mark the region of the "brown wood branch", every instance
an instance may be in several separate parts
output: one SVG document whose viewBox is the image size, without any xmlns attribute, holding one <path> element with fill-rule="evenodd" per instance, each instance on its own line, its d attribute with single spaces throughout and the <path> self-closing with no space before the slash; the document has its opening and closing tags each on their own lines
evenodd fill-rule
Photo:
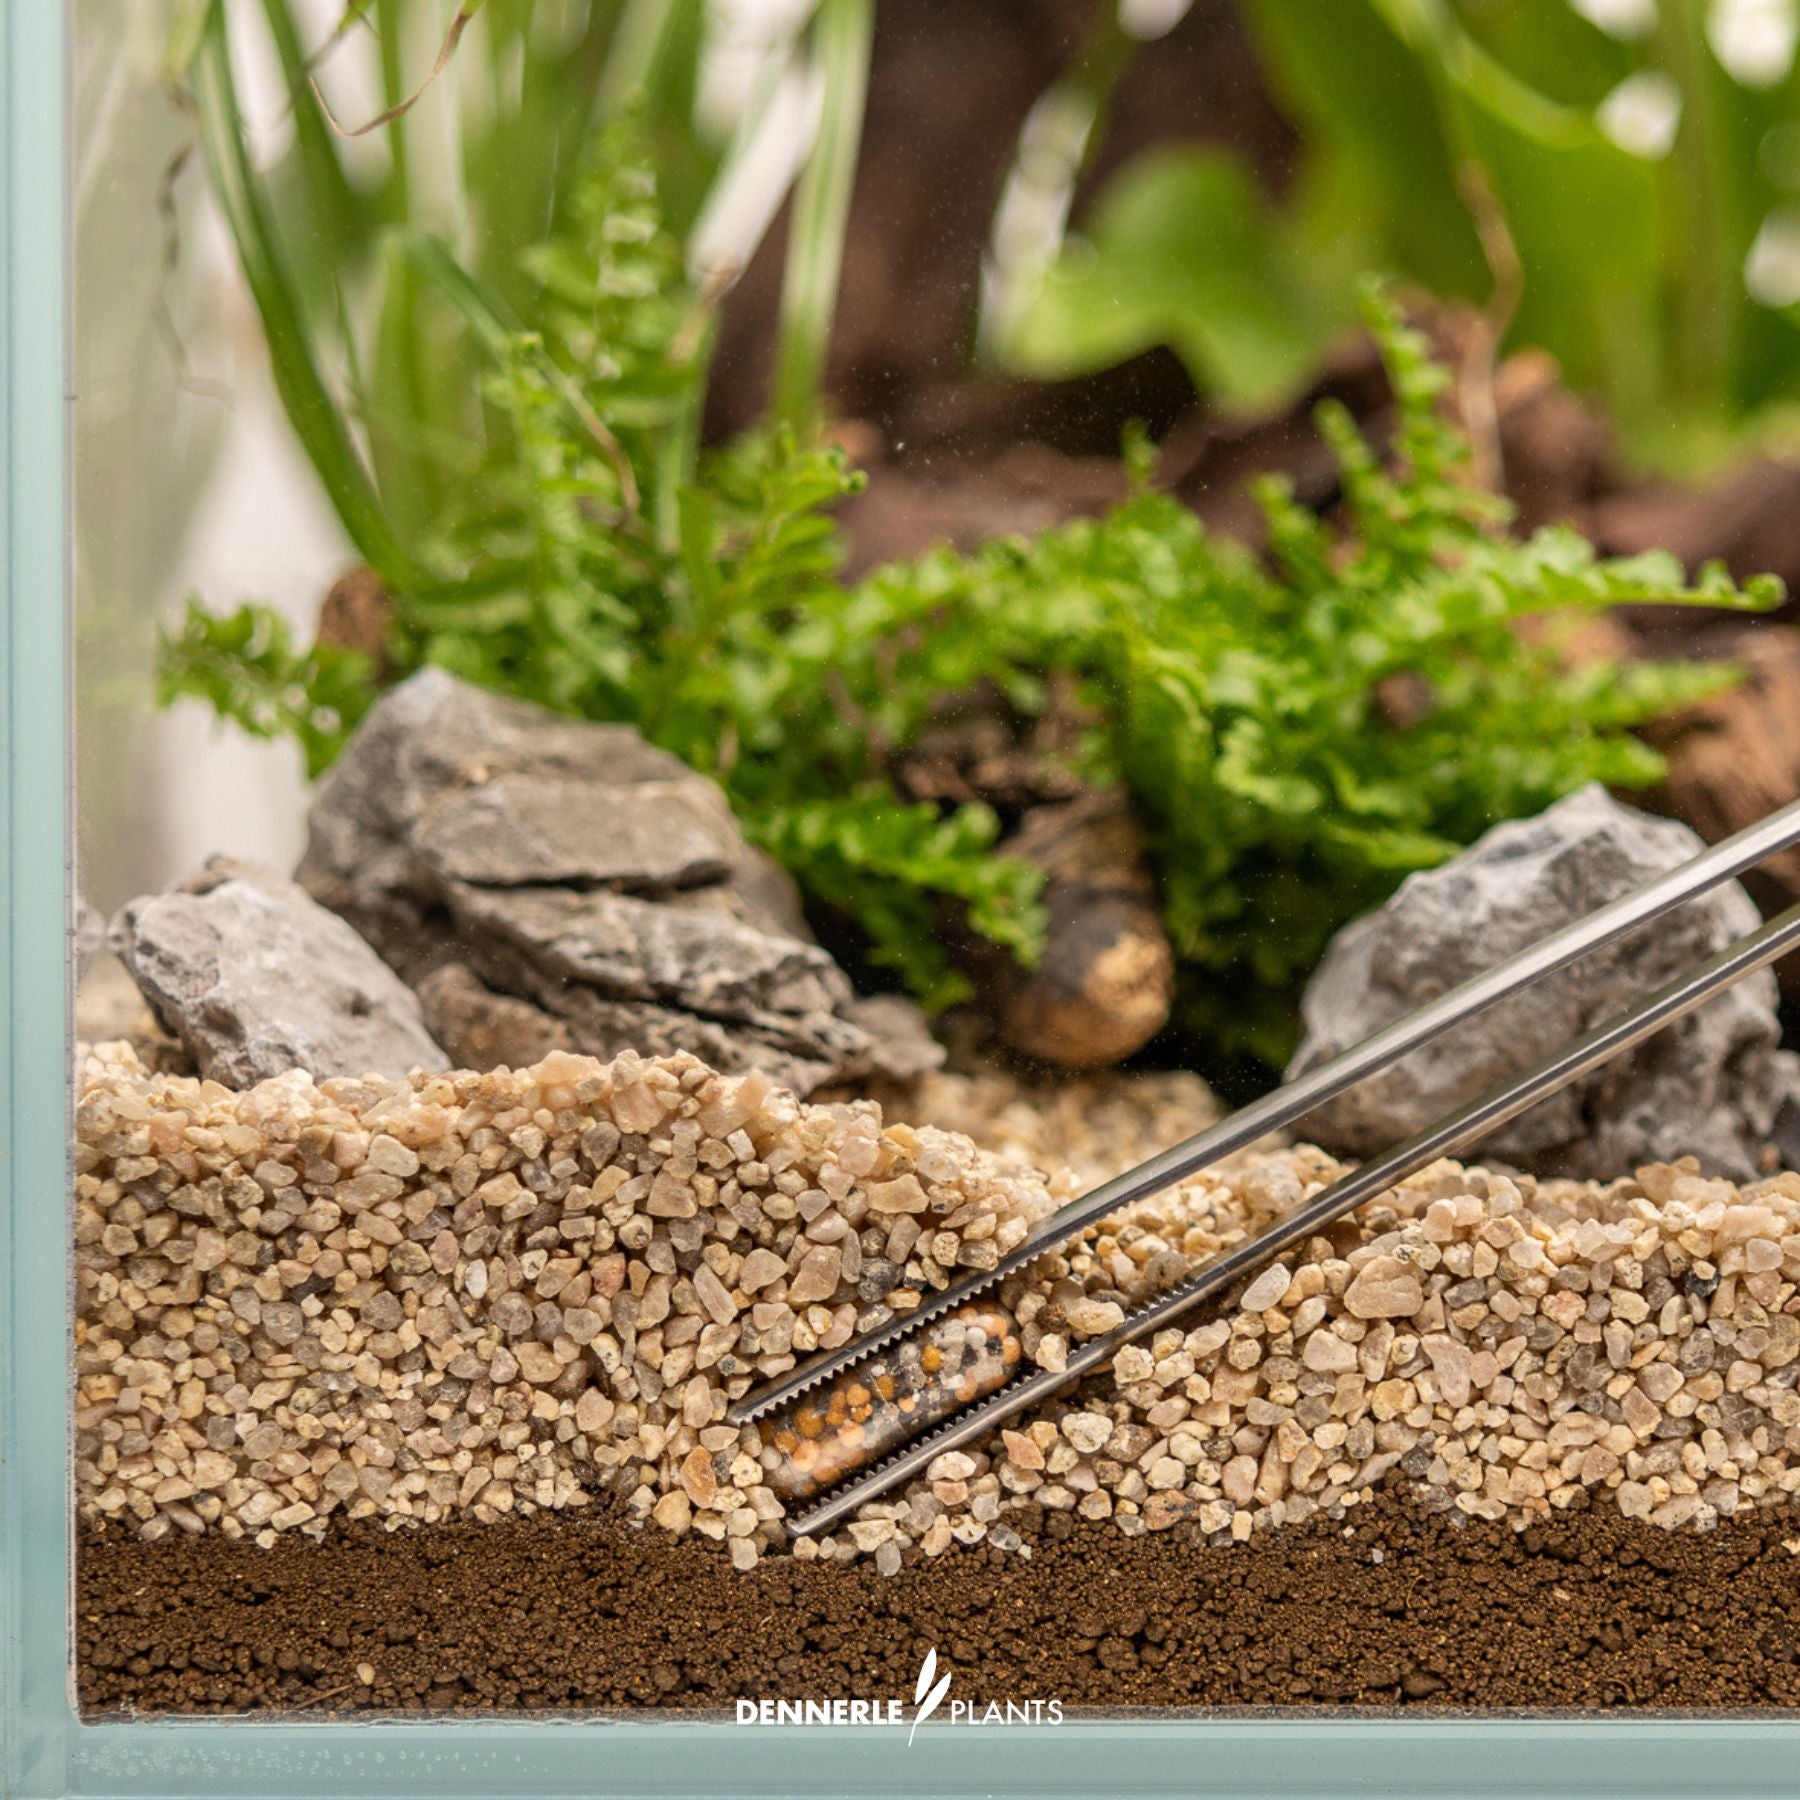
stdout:
<svg viewBox="0 0 1800 1800">
<path fill-rule="evenodd" d="M 1729 836 L 1800 795 L 1800 628 L 1760 625 L 1743 631 L 1729 647 L 1729 655 L 1746 669 L 1744 681 L 1649 729 L 1645 735 L 1669 760 L 1661 797 L 1667 808 L 1688 822 L 1709 842 Z M 1762 864 L 1755 885 L 1784 904 L 1800 897 L 1800 850 L 1788 850 Z"/>
<path fill-rule="evenodd" d="M 1165 1026 L 1174 998 L 1175 964 L 1137 822 L 1122 788 L 1096 788 L 1078 774 L 1073 759 L 1092 717 L 1074 680 L 1054 682 L 1048 707 L 1036 718 L 1021 717 L 991 684 L 945 697 L 911 744 L 887 764 L 898 790 L 910 799 L 947 807 L 983 803 L 998 812 L 1004 829 L 997 853 L 1025 861 L 1043 873 L 1047 932 L 1038 966 L 1026 970 L 1007 952 L 976 939 L 961 950 L 1002 1043 L 1025 1058 L 1069 1068 L 1107 1066 L 1132 1055 Z"/>
<path fill-rule="evenodd" d="M 1167 1022 L 1174 995 L 1175 965 L 1136 824 L 1124 794 L 1114 789 L 1032 809 L 1003 849 L 1043 870 L 1048 924 L 1044 954 L 1036 967 L 1027 971 L 1009 961 L 991 977 L 996 1021 L 1003 1042 L 1021 1054 L 1069 1068 L 1115 1064 L 1144 1046 Z"/>
<path fill-rule="evenodd" d="M 335 578 L 321 606 L 316 633 L 317 644 L 356 651 L 370 657 L 375 664 L 377 681 L 385 685 L 394 673 L 387 646 L 393 604 L 377 572 L 367 565 L 353 565 Z"/>
<path fill-rule="evenodd" d="M 1494 492 L 1503 492 L 1506 478 L 1496 381 L 1499 348 L 1509 330 L 1523 292 L 1523 267 L 1506 216 L 1483 167 L 1471 160 L 1459 166 L 1456 182 L 1469 211 L 1494 283 L 1486 306 L 1471 321 L 1458 364 L 1459 405 L 1474 447 L 1477 482 Z"/>
</svg>

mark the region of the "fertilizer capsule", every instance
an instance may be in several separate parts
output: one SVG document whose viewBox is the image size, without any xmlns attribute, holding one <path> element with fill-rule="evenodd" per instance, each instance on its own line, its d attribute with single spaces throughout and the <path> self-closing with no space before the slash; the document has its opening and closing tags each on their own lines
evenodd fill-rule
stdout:
<svg viewBox="0 0 1800 1800">
<path fill-rule="evenodd" d="M 802 1395 L 764 1431 L 777 1459 L 766 1471 L 766 1484 L 786 1501 L 803 1501 L 832 1488 L 914 1439 L 919 1433 L 1005 1385 L 1020 1363 L 1021 1346 L 1016 1322 L 1003 1310 L 989 1303 L 971 1303 L 945 1315 L 920 1333 L 849 1369 L 822 1388 Z"/>
</svg>

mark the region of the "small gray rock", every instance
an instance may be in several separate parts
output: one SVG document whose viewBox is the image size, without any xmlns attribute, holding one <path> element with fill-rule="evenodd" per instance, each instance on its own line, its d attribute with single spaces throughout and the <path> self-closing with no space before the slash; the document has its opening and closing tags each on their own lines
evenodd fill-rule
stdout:
<svg viewBox="0 0 1800 1800">
<path fill-rule="evenodd" d="M 1687 826 L 1626 807 L 1592 784 L 1531 819 L 1501 824 L 1443 867 L 1412 876 L 1382 909 L 1340 930 L 1305 992 L 1305 1039 L 1288 1072 L 1294 1077 L 1553 931 L 1694 856 L 1703 845 Z M 1783 1101 L 1800 1093 L 1800 1058 L 1779 1049 L 1776 978 L 1766 970 L 1743 981 L 1645 1045 L 1541 1103 L 1485 1140 L 1482 1154 L 1539 1171 L 1605 1179 L 1691 1153 L 1710 1171 L 1740 1179 L 1753 1175 Z M 1756 926 L 1759 914 L 1742 887 L 1733 882 L 1491 1009 L 1310 1115 L 1300 1130 L 1328 1148 L 1363 1157 L 1384 1149 L 1624 1008 Z"/>
<path fill-rule="evenodd" d="M 666 780 L 646 779 L 609 787 L 604 810 L 605 831 L 594 831 L 595 789 L 591 779 L 552 772 L 507 771 L 476 785 L 449 791 L 421 820 L 413 841 L 421 857 L 442 877 L 476 883 L 612 884 L 625 889 L 676 889 L 726 880 L 740 844 L 735 827 L 718 792 L 686 772 Z"/>
<path fill-rule="evenodd" d="M 901 1265 L 883 1258 L 867 1259 L 862 1265 L 857 1285 L 858 1297 L 868 1303 L 880 1302 L 900 1281 Z"/>
<path fill-rule="evenodd" d="M 572 983 L 613 999 L 656 1001 L 720 1019 L 754 1022 L 767 1012 L 792 1019 L 849 1005 L 852 995 L 848 981 L 831 957 L 817 945 L 759 930 L 731 918 L 665 906 L 636 896 L 556 887 L 483 888 L 456 881 L 443 890 L 459 941 L 487 946 L 484 960 L 507 970 L 512 991 L 551 990 L 545 1000 Z"/>
<path fill-rule="evenodd" d="M 920 1008 L 902 995 L 878 994 L 855 999 L 841 1010 L 845 1018 L 868 1035 L 870 1047 L 858 1063 L 844 1071 L 844 1079 L 876 1078 L 903 1083 L 943 1066 L 946 1051 L 933 1035 Z"/>
<path fill-rule="evenodd" d="M 438 930 L 425 929 L 451 881 L 500 888 L 536 885 L 666 895 L 735 881 L 741 866 L 750 911 L 771 891 L 766 867 L 744 844 L 719 788 L 627 727 L 572 720 L 467 684 L 429 666 L 391 689 L 370 712 L 316 790 L 309 817 L 309 844 L 296 878 L 322 903 L 343 914 L 405 975 L 433 962 Z"/>
<path fill-rule="evenodd" d="M 415 1068 L 444 1068 L 447 1059 L 425 1029 L 417 999 L 351 926 L 274 872 L 219 858 L 179 888 L 128 903 L 113 924 L 111 942 L 161 1023 L 179 1038 L 203 1075 L 239 1090 L 299 1066 L 321 1080 L 336 1076 L 403 1076 Z"/>
<path fill-rule="evenodd" d="M 608 1057 L 630 1046 L 648 1055 L 686 1049 L 726 1072 L 759 1068 L 800 1091 L 870 1073 L 904 1077 L 943 1060 L 915 1008 L 900 1000 L 862 1022 L 851 986 L 834 959 L 808 936 L 792 882 L 742 838 L 720 788 L 625 727 L 569 720 L 425 668 L 392 690 L 372 709 L 315 795 L 300 880 L 317 899 L 345 916 L 422 994 L 429 1018 L 461 1065 L 523 1064 L 555 1048 Z"/>
<path fill-rule="evenodd" d="M 672 1005 L 609 998 L 576 983 L 540 989 L 528 962 L 518 966 L 520 984 L 545 994 L 559 1010 L 490 987 L 464 963 L 449 963 L 435 970 L 418 984 L 426 1021 L 458 1067 L 526 1067 L 555 1050 L 569 1050 L 606 1060 L 629 1048 L 649 1057 L 687 1051 L 727 1075 L 757 1069 L 803 1094 L 830 1080 L 841 1080 L 869 1050 L 869 1038 L 830 1015 L 813 1015 L 798 1025 L 771 1013 L 724 1023 Z"/>
</svg>

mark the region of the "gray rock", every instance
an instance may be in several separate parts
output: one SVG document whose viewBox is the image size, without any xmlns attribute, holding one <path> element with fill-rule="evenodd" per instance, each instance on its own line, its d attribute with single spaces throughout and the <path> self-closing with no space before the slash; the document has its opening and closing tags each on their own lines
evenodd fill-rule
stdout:
<svg viewBox="0 0 1800 1800">
<path fill-rule="evenodd" d="M 336 1076 L 403 1076 L 414 1068 L 443 1069 L 447 1058 L 425 1029 L 417 998 L 350 925 L 275 872 L 217 857 L 181 887 L 128 903 L 113 924 L 111 942 L 161 1023 L 179 1039 L 203 1075 L 239 1090 L 298 1066 L 321 1080 Z"/>
<path fill-rule="evenodd" d="M 469 686 L 440 670 L 425 669 L 391 691 L 369 714 L 315 795 L 300 880 L 317 899 L 344 915 L 415 985 L 455 1061 L 483 1068 L 564 1047 L 604 1057 L 631 1046 L 647 1054 L 685 1048 L 727 1072 L 760 1067 L 801 1092 L 866 1073 L 911 1074 L 942 1059 L 914 1008 L 905 1030 L 890 1010 L 863 1024 L 850 984 L 831 957 L 808 937 L 793 884 L 776 865 L 744 842 L 719 788 L 626 727 L 574 721 Z"/>
<path fill-rule="evenodd" d="M 459 1067 L 528 1066 L 556 1049 L 609 1058 L 630 1047 L 649 1057 L 687 1050 L 726 1074 L 759 1069 L 803 1094 L 825 1083 L 852 1078 L 869 1052 L 867 1035 L 830 1015 L 808 1020 L 802 1030 L 775 1014 L 725 1023 L 670 1005 L 610 998 L 578 985 L 550 994 L 559 1010 L 492 988 L 463 963 L 449 963 L 424 976 L 418 989 L 427 1022 Z"/>
<path fill-rule="evenodd" d="M 456 1067 L 484 1070 L 505 1066 L 516 1069 L 531 1066 L 553 1051 L 573 1051 L 575 1039 L 567 1022 L 516 996 L 496 994 L 463 964 L 452 962 L 440 966 L 422 979 L 417 990 L 427 1027 Z"/>
<path fill-rule="evenodd" d="M 933 1035 L 920 1008 L 902 995 L 878 994 L 857 999 L 844 1009 L 844 1015 L 868 1035 L 871 1046 L 863 1061 L 845 1072 L 849 1078 L 872 1077 L 905 1082 L 944 1065 L 946 1050 Z"/>
<path fill-rule="evenodd" d="M 1305 1039 L 1288 1073 L 1295 1076 L 1561 926 L 1692 857 L 1703 846 L 1689 827 L 1623 806 L 1594 784 L 1531 819 L 1499 825 L 1444 867 L 1412 876 L 1382 909 L 1340 931 L 1307 989 L 1303 1005 Z M 1694 1154 L 1709 1171 L 1740 1178 L 1754 1174 L 1784 1100 L 1800 1095 L 1800 1058 L 1779 1049 L 1776 978 L 1766 971 L 1744 980 L 1646 1045 L 1542 1103 L 1485 1140 L 1482 1155 L 1541 1171 L 1611 1179 L 1646 1163 Z M 1362 1157 L 1383 1149 L 1590 1028 L 1755 927 L 1760 916 L 1747 894 L 1733 882 L 1493 1008 L 1309 1116 L 1300 1131 L 1328 1147 Z"/>
<path fill-rule="evenodd" d="M 309 818 L 309 845 L 297 877 L 318 900 L 347 917 L 403 972 L 433 958 L 434 944 L 419 933 L 428 916 L 442 908 L 445 883 L 458 880 L 504 887 L 535 883 L 659 892 L 727 879 L 742 844 L 721 793 L 675 758 L 649 745 L 631 728 L 572 721 L 474 687 L 429 667 L 395 687 L 372 710 L 316 792 Z"/>
<path fill-rule="evenodd" d="M 556 993 L 572 985 L 583 985 L 609 998 L 660 1002 L 719 1019 L 757 1021 L 768 1013 L 796 1019 L 850 1004 L 851 986 L 832 958 L 815 944 L 762 931 L 731 917 L 690 911 L 604 890 L 580 891 L 558 887 L 480 888 L 456 881 L 445 886 L 444 895 L 459 942 L 484 945 L 483 962 L 503 975 L 503 985 L 554 1007 Z"/>
<path fill-rule="evenodd" d="M 413 841 L 421 857 L 444 877 L 475 883 L 563 883 L 582 886 L 608 884 L 623 889 L 675 889 L 726 880 L 740 843 L 718 791 L 691 778 L 647 779 L 612 786 L 605 805 L 606 830 L 593 830 L 594 786 L 590 777 L 510 770 L 463 789 L 448 791 L 421 819 Z"/>
</svg>

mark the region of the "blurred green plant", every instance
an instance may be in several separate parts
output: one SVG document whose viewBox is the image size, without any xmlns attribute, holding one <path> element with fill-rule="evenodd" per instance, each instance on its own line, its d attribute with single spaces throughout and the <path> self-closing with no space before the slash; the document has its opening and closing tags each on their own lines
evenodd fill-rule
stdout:
<svg viewBox="0 0 1800 1800">
<path fill-rule="evenodd" d="M 1175 349 L 1202 392 L 1228 406 L 1248 408 L 1284 402 L 1300 390 L 1315 369 L 1328 338 L 1352 318 L 1355 270 L 1343 264 L 1334 283 L 1298 228 L 1271 208 L 1242 161 L 1227 152 L 1209 149 L 1161 149 L 1139 158 L 1100 196 L 1080 244 L 1065 249 L 999 342 L 1001 353 L 1019 369 L 1054 378 L 1110 367 L 1154 345 Z"/>
<path fill-rule="evenodd" d="M 261 0 L 260 17 L 286 89 L 286 144 L 264 167 L 253 154 L 232 53 L 254 24 L 252 8 L 198 0 L 174 59 L 186 71 L 208 172 L 264 329 L 275 383 L 294 430 L 357 551 L 391 584 L 416 587 L 427 573 L 419 546 L 438 532 L 467 472 L 457 452 L 505 426 L 483 394 L 491 337 L 472 327 L 467 297 L 478 292 L 491 321 L 529 325 L 557 283 L 527 250 L 569 230 L 598 139 L 628 116 L 677 247 L 656 279 L 664 291 L 681 271 L 681 244 L 752 148 L 776 85 L 768 82 L 731 131 L 704 121 L 698 91 L 709 20 L 704 0 L 511 0 L 504 6 L 345 0 L 336 28 L 309 47 L 298 0 Z M 825 115 L 813 149 L 800 155 L 801 188 L 783 305 L 780 414 L 802 428 L 815 417 L 867 70 L 873 0 L 820 0 L 815 21 L 800 13 L 771 54 L 816 77 Z M 372 39 L 382 107 L 366 120 L 340 118 L 321 93 L 335 60 Z M 725 266 L 698 272 L 691 354 L 702 364 L 711 343 L 703 312 L 755 245 L 733 243 Z M 691 476 L 698 416 L 667 452 Z M 452 267 L 467 279 L 456 292 L 442 277 Z M 424 239 L 436 246 L 436 270 L 421 258 Z"/>
<path fill-rule="evenodd" d="M 861 135 L 872 44 L 875 0 L 820 0 L 818 41 L 824 98 L 817 141 L 796 189 L 792 241 L 785 272 L 782 325 L 774 379 L 773 405 L 776 419 L 801 432 L 818 425 L 826 355 L 837 293 L 852 187 Z"/>
<path fill-rule="evenodd" d="M 1041 930 L 1031 869 L 991 853 L 999 822 L 980 805 L 944 813 L 897 797 L 872 741 L 839 732 L 829 748 L 814 741 L 825 676 L 791 645 L 854 601 L 836 577 L 841 554 L 828 509 L 860 483 L 836 451 L 815 447 L 783 423 L 705 457 L 694 453 L 705 380 L 706 303 L 685 276 L 680 244 L 665 223 L 638 116 L 629 114 L 594 131 L 564 201 L 565 228 L 520 252 L 525 320 L 430 233 L 394 233 L 391 250 L 416 287 L 459 320 L 483 366 L 467 399 L 480 425 L 465 438 L 429 437 L 425 487 L 444 501 L 401 545 L 372 534 L 357 541 L 387 587 L 386 674 L 436 663 L 473 682 L 584 717 L 626 721 L 723 783 L 748 833 L 775 853 L 811 894 L 840 908 L 864 928 L 873 954 L 934 1005 L 969 992 L 942 945 L 947 915 L 1029 959 Z M 374 658 L 323 644 L 302 652 L 279 615 L 255 605 L 221 618 L 194 602 L 161 650 L 162 698 L 197 696 L 256 736 L 294 736 L 313 775 L 326 767 L 379 691 Z M 347 421 L 304 366 L 295 394 L 319 410 L 308 444 L 317 461 L 351 455 Z M 368 486 L 347 461 L 341 492 L 365 507 Z"/>
<path fill-rule="evenodd" d="M 1400 400 L 1394 467 L 1386 470 L 1338 409 L 1319 416 L 1344 469 L 1344 520 L 1328 526 L 1274 485 L 1261 494 L 1273 538 L 1269 564 L 1208 533 L 1184 506 L 1150 487 L 1148 454 L 1134 451 L 1137 492 L 1108 516 L 961 554 L 943 549 L 845 586 L 828 508 L 855 484 L 840 457 L 775 428 L 706 458 L 674 495 L 675 540 L 651 529 L 665 478 L 659 444 L 698 376 L 684 356 L 688 309 L 668 288 L 674 246 L 654 220 L 646 177 L 616 150 L 596 162 L 574 208 L 574 232 L 528 257 L 551 288 L 533 333 L 504 326 L 464 274 L 427 255 L 420 272 L 475 312 L 492 359 L 485 401 L 508 425 L 461 485 L 470 500 L 425 560 L 458 573 L 395 588 L 387 654 L 396 674 L 426 663 L 584 717 L 626 720 L 723 783 L 749 833 L 789 868 L 812 898 L 843 910 L 919 997 L 940 1005 L 970 992 L 946 945 L 968 927 L 1030 961 L 1042 945 L 1036 874 L 1023 861 L 993 854 L 998 822 L 986 808 L 905 804 L 888 772 L 946 696 L 989 685 L 1026 718 L 1044 712 L 1057 677 L 1075 676 L 1096 721 L 1079 762 L 1088 779 L 1127 788 L 1151 834 L 1166 920 L 1186 973 L 1186 1018 L 1217 1052 L 1280 1060 L 1293 1029 L 1295 991 L 1334 929 L 1501 818 L 1534 811 L 1586 780 L 1647 786 L 1662 766 L 1629 728 L 1730 681 L 1729 669 L 1651 663 L 1564 671 L 1553 640 L 1520 635 L 1521 616 L 1663 600 L 1757 607 L 1778 590 L 1709 573 L 1692 586 L 1666 556 L 1602 562 L 1576 533 L 1546 530 L 1521 543 L 1497 531 L 1505 510 L 1467 482 L 1467 444 L 1436 407 L 1443 374 L 1385 306 L 1371 316 Z M 257 608 L 220 620 L 195 607 L 164 649 L 165 694 L 197 694 L 256 733 L 296 732 L 321 764 L 377 693 L 371 665 L 301 658 Z"/>
<path fill-rule="evenodd" d="M 1091 780 L 1125 784 L 1150 832 L 1166 924 L 1182 965 L 1184 1021 L 1214 1049 L 1279 1064 L 1292 1047 L 1299 988 L 1337 927 L 1382 901 L 1406 873 L 1438 864 L 1500 819 L 1531 814 L 1588 780 L 1639 790 L 1659 780 L 1663 762 L 1630 729 L 1732 683 L 1736 670 L 1690 663 L 1563 664 L 1556 629 L 1522 635 L 1519 620 L 1537 614 L 1562 619 L 1614 605 L 1681 601 L 1758 610 L 1781 596 L 1769 577 L 1737 587 L 1717 568 L 1692 585 L 1667 555 L 1601 560 L 1578 532 L 1549 528 L 1521 542 L 1500 532 L 1508 508 L 1468 483 L 1469 445 L 1436 404 L 1448 377 L 1382 299 L 1367 311 L 1397 394 L 1399 421 L 1391 469 L 1384 468 L 1341 407 L 1325 405 L 1316 417 L 1343 470 L 1342 520 L 1328 524 L 1269 481 L 1258 495 L 1271 532 L 1268 561 L 1207 533 L 1185 506 L 1146 484 L 1110 515 L 960 555 L 944 551 L 872 574 L 848 606 L 802 633 L 806 656 L 833 676 L 857 730 L 903 745 L 920 728 L 936 695 L 991 681 L 1027 716 L 1045 707 L 1049 672 L 1076 671 L 1097 719 L 1083 762 Z"/>
<path fill-rule="evenodd" d="M 1279 206 L 1262 195 L 1233 155 L 1213 148 L 1152 151 L 1117 175 L 1000 340 L 1003 355 L 1036 374 L 1076 374 L 1161 342 L 1180 351 L 1202 389 L 1229 403 L 1262 403 L 1296 391 L 1331 333 L 1350 319 L 1359 272 L 1384 268 L 1445 297 L 1481 303 L 1507 341 L 1548 347 L 1574 385 L 1602 394 L 1638 454 L 1679 465 L 1716 453 L 1741 427 L 1784 424 L 1800 397 L 1800 96 L 1794 0 L 1341 0 L 1324 7 L 1246 0 L 1245 13 L 1269 87 L 1301 130 L 1299 181 Z"/>
</svg>

